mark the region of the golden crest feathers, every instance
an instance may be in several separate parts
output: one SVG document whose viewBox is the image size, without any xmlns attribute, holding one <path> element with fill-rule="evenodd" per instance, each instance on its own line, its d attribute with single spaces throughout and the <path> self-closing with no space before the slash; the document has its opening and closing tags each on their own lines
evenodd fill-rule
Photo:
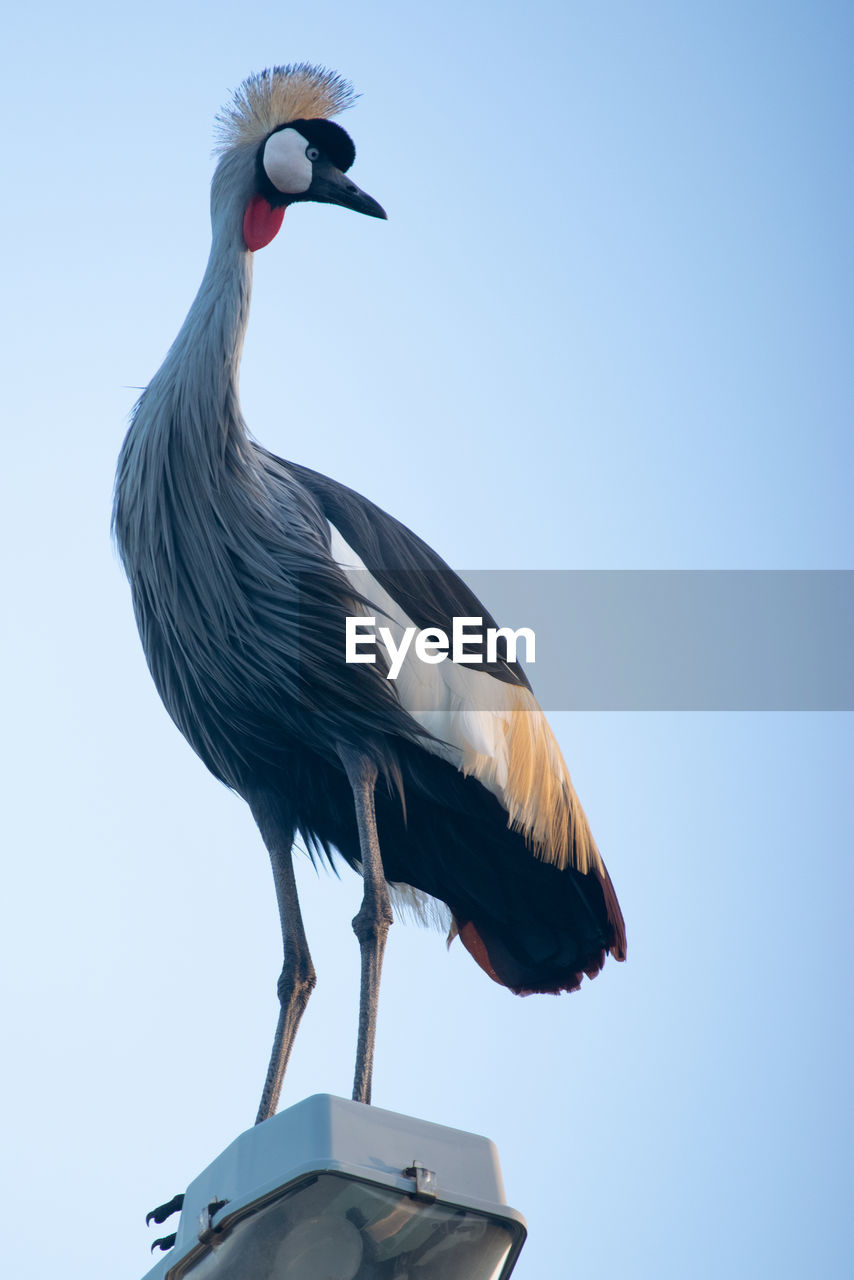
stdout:
<svg viewBox="0 0 854 1280">
<path fill-rule="evenodd" d="M 305 63 L 270 68 L 248 78 L 236 91 L 230 104 L 217 115 L 215 123 L 216 151 L 221 153 L 235 146 L 260 142 L 275 129 L 295 119 L 327 119 L 352 106 L 358 96 L 349 81 L 332 71 Z"/>
</svg>

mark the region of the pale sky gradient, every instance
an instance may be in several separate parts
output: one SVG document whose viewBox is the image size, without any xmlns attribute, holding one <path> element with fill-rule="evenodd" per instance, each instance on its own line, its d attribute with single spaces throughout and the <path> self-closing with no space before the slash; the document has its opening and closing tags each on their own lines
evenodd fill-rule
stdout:
<svg viewBox="0 0 854 1280">
<path fill-rule="evenodd" d="M 134 8 L 46 2 L 4 18 L 5 169 L 3 561 L 6 598 L 2 978 L 3 1271 L 17 1280 L 141 1277 L 150 1266 L 144 1212 L 178 1190 L 253 1119 L 275 1020 L 279 933 L 267 856 L 245 807 L 209 777 L 164 713 L 146 670 L 108 528 L 113 469 L 132 402 L 159 364 L 193 298 L 206 261 L 213 115 L 243 77 L 272 63 L 309 59 L 341 70 L 365 96 L 342 121 L 357 142 L 354 179 L 388 208 L 388 224 L 321 206 L 291 210 L 279 239 L 257 255 L 255 295 L 242 377 L 243 410 L 256 437 L 273 450 L 336 476 L 402 518 L 458 568 L 852 568 L 852 436 L 854 13 L 849 3 L 503 3 L 152 3 Z M 488 981 L 459 946 L 403 923 L 391 930 L 380 1015 L 374 1098 L 382 1106 L 489 1135 L 499 1148 L 509 1200 L 530 1222 L 517 1280 L 617 1275 L 629 1280 L 841 1278 L 851 1273 L 851 1084 L 852 716 L 839 714 L 586 714 L 553 719 L 626 913 L 630 955 L 572 997 L 518 1000 Z M 356 1030 L 358 950 L 349 926 L 360 884 L 345 868 L 340 879 L 297 867 L 319 984 L 298 1040 L 282 1103 L 321 1091 L 349 1095 Z"/>
</svg>

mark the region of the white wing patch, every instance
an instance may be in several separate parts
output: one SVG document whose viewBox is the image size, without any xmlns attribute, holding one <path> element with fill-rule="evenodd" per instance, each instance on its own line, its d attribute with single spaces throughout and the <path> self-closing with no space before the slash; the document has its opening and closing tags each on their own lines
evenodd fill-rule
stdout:
<svg viewBox="0 0 854 1280">
<path fill-rule="evenodd" d="M 448 939 L 449 945 L 454 935 L 454 925 L 452 913 L 446 904 L 423 891 L 404 883 L 387 882 L 395 916 L 427 928 L 432 928 L 449 935 Z"/>
<path fill-rule="evenodd" d="M 558 745 L 543 712 L 529 690 L 449 660 L 436 664 L 423 663 L 409 648 L 394 687 L 403 708 L 438 741 L 424 741 L 423 748 L 443 758 L 465 774 L 473 776 L 497 798 L 508 814 L 508 825 L 522 833 L 535 855 L 562 868 L 570 864 L 584 873 L 594 868 L 603 876 L 604 867 Z M 379 626 L 387 626 L 398 646 L 405 629 L 415 625 L 373 575 L 331 522 L 331 553 L 359 595 L 369 600 Z M 363 606 L 355 606 L 357 612 L 369 613 Z"/>
</svg>

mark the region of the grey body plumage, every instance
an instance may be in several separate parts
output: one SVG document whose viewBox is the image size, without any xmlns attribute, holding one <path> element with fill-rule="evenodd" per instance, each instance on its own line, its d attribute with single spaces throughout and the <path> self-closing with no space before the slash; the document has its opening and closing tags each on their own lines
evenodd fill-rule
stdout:
<svg viewBox="0 0 854 1280">
<path fill-rule="evenodd" d="M 335 613 L 343 618 L 354 591 L 329 554 L 329 525 L 312 497 L 281 463 L 250 441 L 238 402 L 238 372 L 250 301 L 253 255 L 246 249 L 234 211 L 249 200 L 254 183 L 254 158 L 246 152 L 223 156 L 212 185 L 212 249 L 199 293 L 161 368 L 138 401 L 119 459 L 114 514 L 115 536 L 132 589 L 143 646 L 156 683 L 170 714 L 212 771 L 230 786 L 242 791 L 264 757 L 274 768 L 281 755 L 282 734 L 313 747 L 329 749 L 330 735 L 322 713 L 334 709 L 340 737 L 356 740 L 370 730 L 360 700 L 348 711 L 352 681 L 342 684 L 339 663 L 325 660 L 341 648 Z M 391 697 L 386 696 L 382 728 L 401 727 L 405 716 Z M 312 690 L 317 734 L 306 723 L 305 688 Z M 312 647 L 301 646 L 299 636 L 309 614 L 312 619 Z M 266 726 L 274 726 L 274 740 L 267 741 Z M 246 732 L 235 736 L 235 717 Z"/>
</svg>

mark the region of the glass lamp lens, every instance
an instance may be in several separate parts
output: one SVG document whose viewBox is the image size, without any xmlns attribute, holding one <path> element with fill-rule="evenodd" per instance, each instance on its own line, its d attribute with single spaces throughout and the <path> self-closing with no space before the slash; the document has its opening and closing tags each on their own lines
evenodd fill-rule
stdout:
<svg viewBox="0 0 854 1280">
<path fill-rule="evenodd" d="M 192 1256 L 169 1272 L 169 1280 L 430 1280 L 499 1280 L 519 1229 L 512 1223 L 450 1205 L 422 1202 L 404 1193 L 333 1174 L 321 1174 L 287 1189 L 278 1198 L 248 1213 L 212 1241 L 204 1253 Z"/>
</svg>

